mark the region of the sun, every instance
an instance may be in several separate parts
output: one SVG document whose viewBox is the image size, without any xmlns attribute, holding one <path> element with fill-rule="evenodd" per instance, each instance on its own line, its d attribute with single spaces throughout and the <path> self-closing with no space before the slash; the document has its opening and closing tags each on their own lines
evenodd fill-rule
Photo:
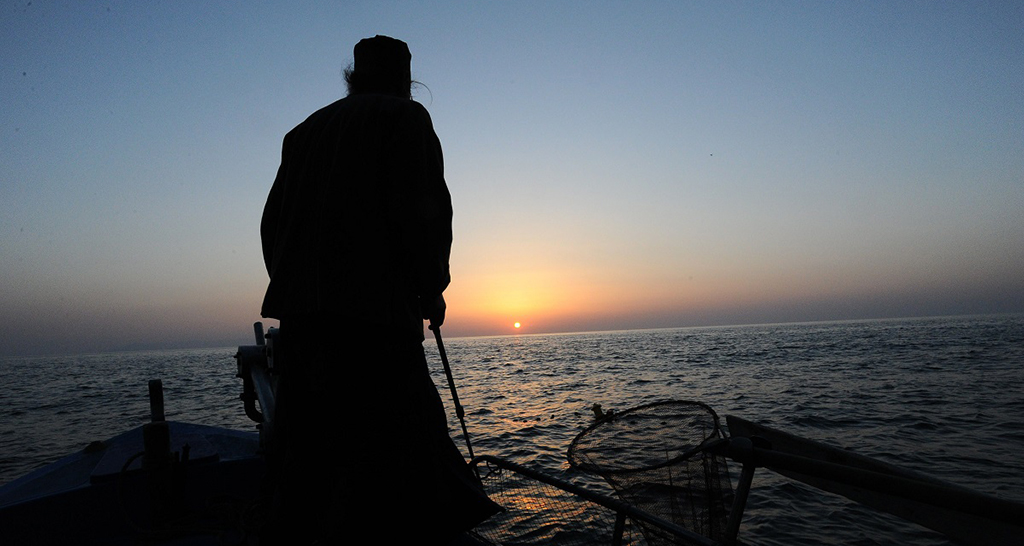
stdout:
<svg viewBox="0 0 1024 546">
<path fill-rule="evenodd" d="M 515 329 L 520 329 L 521 327 L 521 323 L 519 322 L 515 322 L 513 325 Z"/>
</svg>

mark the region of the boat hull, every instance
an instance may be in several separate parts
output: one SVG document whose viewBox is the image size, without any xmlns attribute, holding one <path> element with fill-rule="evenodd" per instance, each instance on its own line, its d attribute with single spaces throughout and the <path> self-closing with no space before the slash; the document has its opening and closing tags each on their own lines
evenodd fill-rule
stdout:
<svg viewBox="0 0 1024 546">
<path fill-rule="evenodd" d="M 238 534 L 241 539 L 246 532 L 244 516 L 257 498 L 264 470 L 257 434 L 192 424 L 168 422 L 172 452 L 189 453 L 188 461 L 174 464 L 169 474 L 142 469 L 143 426 L 102 442 L 95 442 L 82 451 L 68 456 L 12 482 L 0 487 L 0 544 L 134 544 L 144 540 L 159 544 L 216 544 L 225 533 Z"/>
</svg>

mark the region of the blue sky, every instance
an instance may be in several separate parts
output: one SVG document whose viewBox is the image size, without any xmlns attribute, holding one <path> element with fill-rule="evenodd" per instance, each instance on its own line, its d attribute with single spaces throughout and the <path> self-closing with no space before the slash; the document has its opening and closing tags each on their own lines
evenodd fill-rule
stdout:
<svg viewBox="0 0 1024 546">
<path fill-rule="evenodd" d="M 359 38 L 385 33 L 410 43 L 417 99 L 428 107 L 442 143 L 456 213 L 447 335 L 505 334 L 517 320 L 530 332 L 1024 311 L 1024 7 L 1018 2 L 312 2 L 251 5 L 243 2 L 20 2 L 0 2 L 0 158 L 0 306 L 6 319 L 0 355 L 247 343 L 266 283 L 258 237 L 259 216 L 278 164 L 282 136 L 314 110 L 344 95 L 341 74 Z"/>
</svg>

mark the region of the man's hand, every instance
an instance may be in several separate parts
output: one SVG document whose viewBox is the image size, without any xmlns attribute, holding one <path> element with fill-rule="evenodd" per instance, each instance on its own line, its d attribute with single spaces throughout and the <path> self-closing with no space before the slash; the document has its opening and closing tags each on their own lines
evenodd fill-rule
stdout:
<svg viewBox="0 0 1024 546">
<path fill-rule="evenodd" d="M 430 321 L 430 325 L 438 327 L 442 325 L 445 319 L 446 305 L 443 295 L 439 294 L 436 298 L 420 298 L 420 305 L 422 318 Z"/>
</svg>

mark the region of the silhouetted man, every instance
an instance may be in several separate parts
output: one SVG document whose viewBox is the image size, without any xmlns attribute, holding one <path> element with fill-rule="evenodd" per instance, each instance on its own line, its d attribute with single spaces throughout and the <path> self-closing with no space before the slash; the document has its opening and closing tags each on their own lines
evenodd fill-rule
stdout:
<svg viewBox="0 0 1024 546">
<path fill-rule="evenodd" d="M 449 283 L 452 207 L 443 172 L 442 150 L 426 109 L 411 99 L 410 52 L 405 42 L 382 36 L 362 40 L 354 48 L 354 66 L 345 72 L 349 95 L 314 113 L 285 136 L 279 172 L 266 203 L 261 228 L 264 258 L 270 277 L 261 315 L 280 319 L 280 357 L 284 370 L 279 391 L 278 425 L 284 440 L 270 455 L 280 519 L 266 534 L 290 543 L 357 541 L 383 543 L 404 540 L 431 544 L 446 541 L 494 513 L 495 507 L 486 497 L 448 435 L 443 405 L 428 373 L 423 350 L 423 318 L 439 326 L 446 315 L 442 293 Z"/>
</svg>

